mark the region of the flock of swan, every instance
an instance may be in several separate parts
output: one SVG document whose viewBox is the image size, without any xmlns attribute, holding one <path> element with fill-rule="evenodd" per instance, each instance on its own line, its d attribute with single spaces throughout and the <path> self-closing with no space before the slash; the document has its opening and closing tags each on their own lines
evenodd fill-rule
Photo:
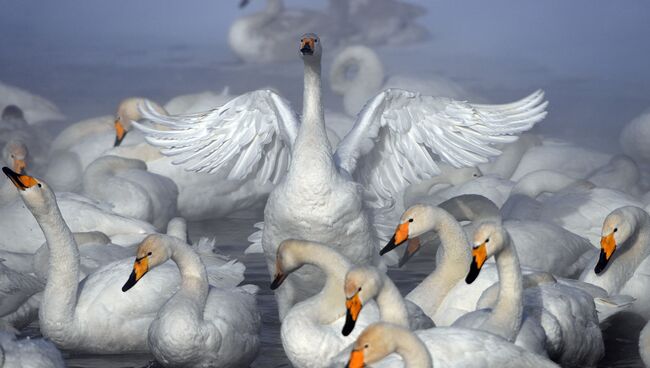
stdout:
<svg viewBox="0 0 650 368">
<path fill-rule="evenodd" d="M 628 311 L 650 320 L 650 235 L 649 194 L 641 168 L 650 158 L 646 153 L 650 120 L 647 115 L 632 122 L 620 136 L 628 156 L 605 154 L 526 132 L 547 116 L 543 91 L 538 91 L 515 102 L 498 105 L 471 103 L 453 98 L 464 94 L 461 88 L 443 80 L 400 82 L 423 92 L 396 88 L 371 50 L 361 46 L 349 47 L 336 58 L 330 78 L 332 89 L 343 95 L 346 114 L 331 128 L 322 103 L 321 57 L 324 43 L 315 33 L 307 33 L 293 43 L 304 64 L 304 95 L 301 115 L 277 92 L 261 89 L 233 97 L 228 90 L 180 96 L 163 106 L 143 97 L 125 98 L 112 116 L 98 117 L 67 126 L 45 150 L 36 124 L 17 101 L 6 101 L 0 128 L 4 177 L 0 192 L 0 367 L 64 367 L 61 351 L 100 354 L 148 352 L 164 367 L 238 367 L 251 365 L 259 353 L 262 322 L 256 299 L 259 287 L 244 283 L 245 265 L 217 252 L 209 238 L 190 242 L 186 222 L 237 215 L 264 219 L 252 229 L 247 253 L 260 253 L 265 258 L 280 317 L 282 346 L 293 367 L 311 367 L 595 367 L 606 352 L 601 327 L 613 315 Z M 387 274 L 387 269 L 401 267 L 427 247 L 436 255 L 431 273 L 404 296 Z M 650 364 L 650 327 L 646 327 L 639 338 L 639 350 L 646 364 Z M 19 339 L 21 330 L 36 320 L 43 338 Z M 50 111 L 53 120 L 60 113 L 44 99 L 24 108 Z M 269 1 L 270 10 L 281 12 L 280 1 Z M 358 74 L 349 80 L 349 67 L 358 67 Z"/>
</svg>

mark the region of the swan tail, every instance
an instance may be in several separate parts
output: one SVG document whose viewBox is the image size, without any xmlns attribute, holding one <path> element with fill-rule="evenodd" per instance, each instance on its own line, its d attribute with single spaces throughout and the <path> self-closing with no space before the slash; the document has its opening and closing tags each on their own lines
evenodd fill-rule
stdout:
<svg viewBox="0 0 650 368">
<path fill-rule="evenodd" d="M 594 298 L 594 302 L 595 304 L 599 322 L 601 324 L 606 321 L 613 316 L 628 309 L 632 306 L 636 299 L 630 296 L 624 295 L 614 295 L 603 298 Z"/>
<path fill-rule="evenodd" d="M 236 260 L 232 260 L 220 266 L 214 265 L 205 267 L 208 275 L 208 283 L 213 286 L 221 288 L 232 288 L 237 286 L 244 281 L 244 273 L 246 269 L 245 265 Z"/>
<path fill-rule="evenodd" d="M 252 243 L 244 252 L 244 254 L 248 254 L 263 253 L 262 241 L 262 237 L 264 226 L 264 222 L 259 222 L 254 225 L 254 227 L 259 230 L 256 231 L 248 237 L 248 241 Z"/>
</svg>

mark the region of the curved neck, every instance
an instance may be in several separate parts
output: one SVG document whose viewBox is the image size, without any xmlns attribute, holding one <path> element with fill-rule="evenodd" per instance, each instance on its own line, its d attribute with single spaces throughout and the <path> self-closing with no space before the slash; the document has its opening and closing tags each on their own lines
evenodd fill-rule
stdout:
<svg viewBox="0 0 650 368">
<path fill-rule="evenodd" d="M 44 196 L 50 196 L 45 207 L 36 209 L 28 205 L 42 230 L 49 248 L 49 266 L 47 274 L 47 281 L 44 292 L 43 303 L 39 312 L 42 327 L 46 329 L 53 324 L 60 326 L 71 326 L 77 301 L 77 294 L 79 278 L 79 255 L 78 248 L 71 231 L 63 219 L 53 193 L 48 189 L 43 189 Z M 47 335 L 51 338 L 57 338 Z"/>
<path fill-rule="evenodd" d="M 483 324 L 481 328 L 489 332 L 497 334 L 512 342 L 515 340 L 521 326 L 523 313 L 523 288 L 522 275 L 517 254 L 508 236 L 505 240 L 504 247 L 495 257 L 499 278 L 499 291 L 496 304 L 492 309 L 488 318 Z"/>
<path fill-rule="evenodd" d="M 325 126 L 321 95 L 321 79 L 320 74 L 321 68 L 320 59 L 305 60 L 303 110 L 302 123 L 293 146 L 291 162 L 287 176 L 294 178 L 298 176 L 299 180 L 292 180 L 292 182 L 308 183 L 307 187 L 313 187 L 314 182 L 329 181 L 335 173 L 330 144 L 327 137 Z"/>
<path fill-rule="evenodd" d="M 181 283 L 179 291 L 175 294 L 165 306 L 165 310 L 168 306 L 173 306 L 179 302 L 190 301 L 190 303 L 184 303 L 182 308 L 175 308 L 174 311 L 178 313 L 191 314 L 198 320 L 202 320 L 205 305 L 209 289 L 206 269 L 198 254 L 193 251 L 189 246 L 179 239 L 172 236 L 167 236 L 164 241 L 171 251 L 171 259 L 175 262 L 179 269 L 181 277 Z"/>
<path fill-rule="evenodd" d="M 435 270 L 416 287 L 413 292 L 417 290 L 427 292 L 419 292 L 408 298 L 421 307 L 427 315 L 432 316 L 451 288 L 467 274 L 471 258 L 469 243 L 461 226 L 448 212 L 436 207 L 430 207 L 430 228 L 438 234 L 443 252 L 440 260 Z"/>
<path fill-rule="evenodd" d="M 392 323 L 407 328 L 409 328 L 408 314 L 406 306 L 401 294 L 395 285 L 385 273 L 382 277 L 382 285 L 375 299 L 380 312 L 381 321 Z"/>
<path fill-rule="evenodd" d="M 348 114 L 352 115 L 356 115 L 367 101 L 375 94 L 379 91 L 384 81 L 384 71 L 382 63 L 376 53 L 370 48 L 363 46 L 350 46 L 343 50 L 336 58 L 333 63 L 330 75 L 330 86 L 335 92 L 344 96 L 344 106 Z M 356 69 L 356 74 L 353 78 L 348 78 L 348 72 L 350 68 Z"/>
<path fill-rule="evenodd" d="M 316 295 L 309 299 L 310 303 L 310 309 L 321 324 L 328 324 L 333 322 L 345 314 L 345 306 L 344 279 L 347 272 L 352 264 L 342 255 L 327 246 L 307 243 L 301 249 L 297 256 L 297 260 L 305 264 L 311 264 L 321 269 L 326 274 L 326 280 L 323 289 Z"/>
<path fill-rule="evenodd" d="M 433 368 L 432 360 L 427 348 L 421 340 L 411 331 L 404 329 L 396 329 L 392 331 L 391 335 L 396 347 L 395 352 L 401 356 L 404 362 L 404 367 L 409 368 Z"/>
</svg>

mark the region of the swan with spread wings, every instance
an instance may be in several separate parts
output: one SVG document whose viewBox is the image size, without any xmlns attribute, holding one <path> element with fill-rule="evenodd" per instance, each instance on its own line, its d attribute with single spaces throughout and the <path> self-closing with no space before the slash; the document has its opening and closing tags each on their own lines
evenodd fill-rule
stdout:
<svg viewBox="0 0 650 368">
<path fill-rule="evenodd" d="M 201 172 L 224 172 L 230 180 L 253 178 L 259 182 L 277 184 L 266 204 L 262 234 L 258 238 L 265 253 L 270 274 L 274 273 L 277 246 L 285 239 L 294 238 L 320 242 L 336 248 L 356 264 L 380 264 L 378 250 L 382 240 L 388 238 L 394 229 L 385 226 L 387 209 L 393 204 L 393 198 L 408 185 L 440 173 L 437 162 L 442 161 L 457 167 L 477 165 L 501 153 L 493 145 L 515 141 L 518 134 L 529 129 L 546 116 L 543 92 L 538 91 L 519 101 L 503 105 L 481 105 L 394 89 L 384 90 L 369 101 L 359 114 L 356 123 L 334 152 L 327 138 L 321 96 L 321 42 L 316 34 L 305 34 L 300 39 L 300 53 L 304 63 L 304 93 L 302 122 L 286 101 L 271 90 L 256 90 L 235 98 L 218 109 L 192 115 L 164 116 L 145 104 L 141 108 L 144 117 L 158 125 L 133 123 L 152 145 L 160 147 L 163 154 L 176 157 L 175 164 L 184 165 L 187 170 Z M 295 303 L 319 292 L 325 278 L 315 267 L 305 266 L 288 277 L 276 292 L 281 319 Z"/>
</svg>

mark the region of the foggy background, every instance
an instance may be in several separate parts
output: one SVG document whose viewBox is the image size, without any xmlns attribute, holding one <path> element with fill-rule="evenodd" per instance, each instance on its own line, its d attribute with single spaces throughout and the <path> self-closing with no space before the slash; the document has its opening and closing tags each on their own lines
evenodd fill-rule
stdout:
<svg viewBox="0 0 650 368">
<path fill-rule="evenodd" d="M 388 74 L 444 76 L 457 82 L 473 95 L 487 102 L 506 102 L 523 96 L 538 88 L 545 89 L 550 102 L 548 118 L 538 126 L 538 132 L 562 137 L 609 151 L 618 151 L 618 134 L 623 125 L 650 106 L 650 73 L 648 69 L 650 54 L 650 0 L 606 1 L 587 0 L 503 1 L 441 1 L 411 0 L 429 9 L 419 22 L 427 26 L 433 36 L 429 41 L 404 47 L 377 47 Z M 265 1 L 255 0 L 243 11 L 238 8 L 238 0 L 164 2 L 153 0 L 128 1 L 66 0 L 48 1 L 26 0 L 0 0 L 0 80 L 53 100 L 73 123 L 84 118 L 113 113 L 121 98 L 133 95 L 146 96 L 163 103 L 173 96 L 206 90 L 220 91 L 229 84 L 232 94 L 267 86 L 277 87 L 300 111 L 302 88 L 301 61 L 281 65 L 241 65 L 227 46 L 227 31 L 234 19 L 265 7 Z M 324 8 L 327 1 L 295 1 L 287 1 L 287 7 Z M 341 97 L 332 95 L 326 82 L 325 106 L 341 111 Z M 323 63 L 326 74 L 334 51 L 324 46 L 326 55 Z"/>
</svg>

